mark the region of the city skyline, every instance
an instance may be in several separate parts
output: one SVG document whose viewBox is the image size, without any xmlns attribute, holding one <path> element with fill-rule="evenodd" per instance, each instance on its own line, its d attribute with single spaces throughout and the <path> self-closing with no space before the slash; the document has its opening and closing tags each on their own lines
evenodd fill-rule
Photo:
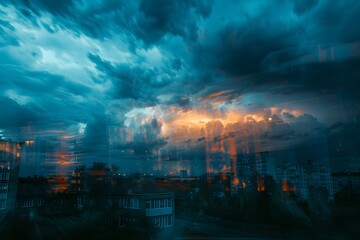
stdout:
<svg viewBox="0 0 360 240">
<path fill-rule="evenodd" d="M 172 234 L 177 239 L 246 238 L 250 237 L 335 239 L 360 234 L 356 226 L 359 220 L 360 176 L 360 39 L 360 0 L 302 0 L 96 0 L 0 0 L 0 235 L 6 237 L 14 235 L 21 239 L 83 239 L 91 237 L 121 239 L 125 238 L 170 239 Z"/>
</svg>

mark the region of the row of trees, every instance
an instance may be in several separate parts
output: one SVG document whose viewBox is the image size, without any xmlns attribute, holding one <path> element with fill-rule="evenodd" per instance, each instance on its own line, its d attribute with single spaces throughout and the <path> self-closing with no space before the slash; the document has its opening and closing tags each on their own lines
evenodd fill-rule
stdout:
<svg viewBox="0 0 360 240">
<path fill-rule="evenodd" d="M 257 177 L 255 175 L 252 181 L 251 188 L 241 189 L 235 194 L 230 192 L 229 188 L 222 186 L 219 189 L 219 184 L 209 184 L 205 181 L 198 185 L 197 190 L 190 198 L 183 202 L 178 204 L 179 212 L 188 209 L 195 214 L 203 215 L 203 214 L 235 221 L 244 221 L 256 223 L 263 223 L 287 225 L 312 225 L 315 223 L 323 223 L 333 221 L 334 203 L 328 202 L 326 190 L 314 189 L 310 189 L 310 198 L 306 201 L 301 201 L 292 191 L 284 192 L 281 185 L 276 183 L 272 177 L 266 176 L 262 179 L 264 186 L 259 192 Z M 219 190 L 224 191 L 224 194 L 219 194 Z"/>
</svg>

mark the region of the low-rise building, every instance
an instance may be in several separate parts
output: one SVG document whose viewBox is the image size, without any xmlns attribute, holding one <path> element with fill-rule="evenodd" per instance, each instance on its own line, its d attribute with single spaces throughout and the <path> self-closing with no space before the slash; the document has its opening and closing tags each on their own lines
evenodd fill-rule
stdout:
<svg viewBox="0 0 360 240">
<path fill-rule="evenodd" d="M 128 193 L 124 194 L 124 193 L 109 192 L 105 194 L 106 202 L 106 207 L 108 210 L 108 222 L 120 228 L 148 229 L 149 228 L 169 230 L 170 231 L 174 225 L 174 194 L 171 192 L 166 192 Z"/>
</svg>

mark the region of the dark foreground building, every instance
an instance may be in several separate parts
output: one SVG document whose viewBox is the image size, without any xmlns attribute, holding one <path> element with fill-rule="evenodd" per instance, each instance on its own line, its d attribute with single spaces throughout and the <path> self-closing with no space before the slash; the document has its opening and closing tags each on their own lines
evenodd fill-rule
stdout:
<svg viewBox="0 0 360 240">
<path fill-rule="evenodd" d="M 8 140 L 0 140 L 0 222 L 9 214 L 13 213 L 15 209 L 16 204 L 17 190 L 17 186 L 20 167 L 22 144 Z"/>
<path fill-rule="evenodd" d="M 109 223 L 120 228 L 129 229 L 129 228 L 143 230 L 155 229 L 160 230 L 171 231 L 174 223 L 174 197 L 173 193 L 167 192 L 162 193 L 144 193 L 126 194 L 108 193 L 107 196 L 108 219 Z"/>
</svg>

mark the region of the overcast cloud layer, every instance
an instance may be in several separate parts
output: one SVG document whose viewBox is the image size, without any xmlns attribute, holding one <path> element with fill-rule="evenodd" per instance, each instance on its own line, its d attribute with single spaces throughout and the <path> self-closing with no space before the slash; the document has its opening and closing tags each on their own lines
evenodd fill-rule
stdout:
<svg viewBox="0 0 360 240">
<path fill-rule="evenodd" d="M 58 1 L 46 0 L 1 0 L 0 8 L 0 134 L 22 139 L 23 127 L 30 127 L 39 134 L 55 129 L 67 131 L 80 123 L 87 123 L 87 136 L 106 139 L 106 124 L 121 127 L 150 124 L 155 130 L 192 115 L 215 119 L 233 122 L 229 115 L 243 116 L 252 115 L 265 119 L 274 115 L 290 129 L 282 126 L 262 135 L 266 138 L 281 139 L 283 134 L 287 138 L 306 135 L 308 131 L 314 133 L 313 129 L 326 129 L 337 124 L 355 123 L 359 119 L 360 91 L 360 1 L 291 0 L 258 1 L 152 0 L 134 1 L 100 0 L 91 1 L 71 0 Z M 162 146 L 172 142 L 169 136 L 159 130 L 153 137 L 155 142 Z M 135 124 L 134 118 L 146 119 Z M 194 139 L 204 137 L 194 134 Z M 276 142 L 275 150 L 282 144 Z M 160 122 L 152 125 L 152 119 Z"/>
</svg>

